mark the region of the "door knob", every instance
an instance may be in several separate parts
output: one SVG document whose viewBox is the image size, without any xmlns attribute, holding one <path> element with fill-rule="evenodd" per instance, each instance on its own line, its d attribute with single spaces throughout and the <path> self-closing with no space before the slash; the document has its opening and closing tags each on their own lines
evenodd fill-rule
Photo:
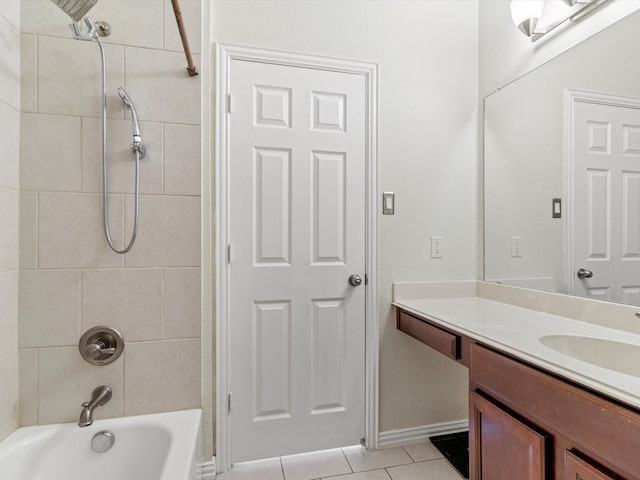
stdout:
<svg viewBox="0 0 640 480">
<path fill-rule="evenodd" d="M 577 272 L 577 277 L 580 279 L 592 278 L 593 276 L 593 272 L 589 270 L 583 269 L 585 268 L 580 268 Z"/>
<path fill-rule="evenodd" d="M 362 278 L 357 274 L 352 274 L 351 276 L 350 274 L 349 281 L 348 279 L 350 285 L 355 287 L 361 285 L 362 281 Z"/>
</svg>

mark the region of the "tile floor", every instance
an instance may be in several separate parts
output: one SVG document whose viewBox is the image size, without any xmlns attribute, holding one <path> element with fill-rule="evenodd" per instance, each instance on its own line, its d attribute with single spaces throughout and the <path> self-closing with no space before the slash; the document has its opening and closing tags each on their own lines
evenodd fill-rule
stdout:
<svg viewBox="0 0 640 480">
<path fill-rule="evenodd" d="M 427 442 L 407 446 L 367 452 L 362 446 L 356 446 L 288 456 L 238 464 L 230 471 L 216 476 L 220 480 L 315 480 L 319 479 L 348 480 L 459 480 L 463 479 L 449 464 L 431 443 Z"/>
</svg>

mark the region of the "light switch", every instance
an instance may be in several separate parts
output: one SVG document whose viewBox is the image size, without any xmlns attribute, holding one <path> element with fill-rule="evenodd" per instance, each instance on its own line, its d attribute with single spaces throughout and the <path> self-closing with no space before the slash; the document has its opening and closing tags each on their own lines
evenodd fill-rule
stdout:
<svg viewBox="0 0 640 480">
<path fill-rule="evenodd" d="M 559 198 L 553 198 L 552 201 L 552 218 L 561 218 L 562 216 L 562 212 L 561 199 Z"/>
<path fill-rule="evenodd" d="M 382 215 L 394 215 L 395 205 L 395 194 L 392 192 L 383 192 L 383 204 Z"/>
<path fill-rule="evenodd" d="M 520 236 L 512 236 L 511 239 L 511 257 L 518 258 L 523 256 L 522 248 L 522 244 L 523 238 Z"/>
</svg>

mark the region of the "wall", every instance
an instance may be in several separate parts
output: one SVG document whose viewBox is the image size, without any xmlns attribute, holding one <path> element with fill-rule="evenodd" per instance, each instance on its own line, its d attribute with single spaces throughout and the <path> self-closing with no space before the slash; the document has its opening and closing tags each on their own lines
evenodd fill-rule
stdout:
<svg viewBox="0 0 640 480">
<path fill-rule="evenodd" d="M 22 35 L 22 103 L 19 339 L 20 355 L 20 424 L 27 425 L 78 420 L 80 402 L 88 399 L 93 388 L 104 383 L 113 388 L 113 400 L 95 413 L 98 418 L 200 407 L 200 77 L 188 77 L 170 1 L 101 0 L 89 15 L 95 20 L 108 20 L 114 34 L 104 39 L 107 61 L 109 156 L 110 225 L 115 243 L 121 247 L 129 237 L 133 213 L 133 157 L 129 149 L 131 142 L 131 123 L 115 90 L 123 85 L 138 109 L 147 156 L 141 163 L 140 228 L 133 250 L 123 257 L 110 251 L 104 238 L 102 220 L 100 134 L 100 70 L 98 45 L 71 39 L 67 17 L 48 0 L 29 0 L 21 3 Z M 81 333 L 100 323 L 116 327 L 126 336 L 125 355 L 111 365 L 95 368 L 82 360 L 76 347 Z M 200 1 L 181 1 L 194 52 L 200 51 Z"/>
<path fill-rule="evenodd" d="M 479 5 L 479 17 L 480 21 L 479 34 L 480 55 L 479 70 L 479 93 L 482 98 L 527 72 L 551 59 L 611 24 L 640 8 L 640 3 L 636 0 L 610 0 L 591 15 L 578 22 L 567 22 L 537 42 L 532 44 L 514 25 L 511 17 L 509 0 L 480 0 Z M 561 2 L 561 0 L 544 0 L 548 3 Z"/>
<path fill-rule="evenodd" d="M 2 1 L 0 5 L 0 76 L 0 254 L 0 441 L 18 427 L 18 251 L 19 207 L 20 83 L 20 24 L 19 3 L 15 1 Z"/>
<path fill-rule="evenodd" d="M 468 279 L 476 278 L 476 207 L 477 51 L 477 1 L 322 1 L 216 0 L 212 9 L 212 41 L 240 44 L 376 62 L 379 66 L 379 102 L 378 119 L 379 191 L 394 191 L 396 195 L 396 215 L 379 217 L 380 377 L 380 430 L 385 431 L 467 418 L 466 371 L 396 330 L 391 301 L 391 287 L 393 281 Z M 430 259 L 430 238 L 433 234 L 444 237 L 444 259 Z"/>
</svg>

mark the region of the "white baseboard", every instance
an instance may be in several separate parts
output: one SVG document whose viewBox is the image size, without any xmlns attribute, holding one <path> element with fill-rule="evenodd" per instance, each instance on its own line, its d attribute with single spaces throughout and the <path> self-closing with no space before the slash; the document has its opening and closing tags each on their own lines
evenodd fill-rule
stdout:
<svg viewBox="0 0 640 480">
<path fill-rule="evenodd" d="M 378 442 L 379 448 L 387 448 L 400 446 L 427 440 L 431 436 L 442 435 L 461 432 L 469 429 L 469 423 L 467 419 L 463 420 L 448 422 L 396 430 L 387 431 L 379 433 Z"/>
<path fill-rule="evenodd" d="M 195 480 L 214 480 L 216 476 L 215 465 L 215 457 L 210 461 L 201 463 L 197 465 L 196 472 Z"/>
</svg>

